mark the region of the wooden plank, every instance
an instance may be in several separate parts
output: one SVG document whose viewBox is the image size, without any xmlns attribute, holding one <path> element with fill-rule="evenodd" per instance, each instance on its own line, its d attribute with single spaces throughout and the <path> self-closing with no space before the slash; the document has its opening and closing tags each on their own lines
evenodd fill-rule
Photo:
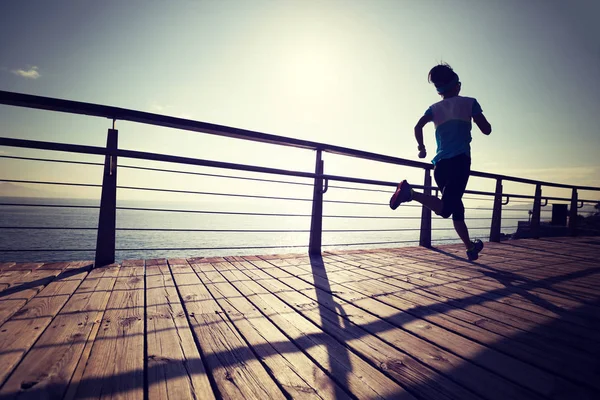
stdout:
<svg viewBox="0 0 600 400">
<path fill-rule="evenodd" d="M 348 350 L 344 345 L 307 319 L 302 317 L 277 297 L 263 287 L 254 278 L 247 276 L 250 269 L 236 271 L 228 271 L 228 274 L 234 274 L 237 278 L 230 281 L 255 307 L 259 309 L 299 348 L 306 354 L 323 370 L 348 392 L 358 398 L 378 399 L 399 397 L 407 392 L 403 388 L 372 365 L 366 362 L 353 352 Z M 381 364 L 378 368 L 396 369 L 400 370 L 405 366 L 400 362 L 387 364 Z"/>
<path fill-rule="evenodd" d="M 0 326 L 20 309 L 46 285 L 50 283 L 60 272 L 60 270 L 49 270 L 35 273 L 33 272 L 44 264 L 42 263 L 27 263 L 25 264 L 16 264 L 7 272 L 2 273 L 0 280 L 4 283 L 8 283 L 9 287 L 0 292 Z"/>
<path fill-rule="evenodd" d="M 63 400 L 71 400 L 75 399 L 79 386 L 82 382 L 82 378 L 96 338 L 101 327 L 101 322 L 113 288 L 117 278 L 119 265 L 115 264 L 97 268 L 91 271 L 94 272 L 97 270 L 103 273 L 102 280 L 97 287 L 99 294 L 103 288 L 106 292 L 95 318 L 79 360 L 76 365 L 65 394 Z M 91 293 L 93 282 L 90 282 L 90 286 L 81 290 L 80 294 Z M 84 281 L 83 286 L 89 281 L 89 278 Z"/>
<path fill-rule="evenodd" d="M 22 308 L 0 327 L 0 384 L 4 382 L 8 375 L 50 323 L 55 316 L 65 304 L 86 276 L 91 267 L 88 263 L 86 270 L 73 274 L 63 273 L 58 276 L 56 281 L 52 282 L 42 290 Z M 85 267 L 84 263 L 77 262 L 71 263 L 79 267 Z"/>
<path fill-rule="evenodd" d="M 26 275 L 28 275 L 44 264 L 42 263 L 12 263 L 13 265 L 0 272 L 0 284 L 4 285 L 8 284 L 9 287 L 14 284 L 22 281 L 26 279 Z"/>
<path fill-rule="evenodd" d="M 219 392 L 218 397 L 228 399 L 251 398 L 276 398 L 284 399 L 284 395 L 261 363 L 251 351 L 244 340 L 239 334 L 197 276 L 193 269 L 187 264 L 173 264 L 173 260 L 168 260 L 179 294 L 183 301 L 183 305 L 208 368 L 212 374 L 213 379 Z"/>
<path fill-rule="evenodd" d="M 128 265 L 124 262 L 120 269 L 101 322 L 101 327 L 96 337 L 84 370 L 75 397 L 80 398 L 96 398 L 101 399 L 124 398 L 143 399 L 144 384 L 144 266 Z"/>
<path fill-rule="evenodd" d="M 276 380 L 290 398 L 315 399 L 342 399 L 351 398 L 332 379 L 319 368 L 297 347 L 264 315 L 257 308 L 218 273 L 213 279 L 209 279 L 210 272 L 216 271 L 214 264 L 192 264 L 198 275 L 221 307 L 258 356 L 268 367 Z M 221 269 L 225 272 L 231 269 L 222 269 L 223 265 L 219 262 Z M 211 265 L 215 270 L 209 270 Z"/>
<path fill-rule="evenodd" d="M 17 263 L 14 265 L 10 267 L 9 272 L 12 271 L 31 272 L 41 267 L 41 266 L 45 264 L 41 262 L 34 262 L 30 263 Z"/>
<path fill-rule="evenodd" d="M 213 392 L 200 355 L 193 338 L 192 333 L 173 282 L 169 268 L 165 259 L 146 260 L 146 305 L 148 398 L 153 400 L 164 399 L 195 399 L 199 398 L 208 399 L 214 398 Z"/>
<path fill-rule="evenodd" d="M 14 281 L 20 279 L 24 276 L 30 273 L 32 271 L 22 271 L 14 270 L 16 271 L 9 270 L 1 273 L 0 274 L 0 283 L 7 284 L 10 286 Z"/>
<path fill-rule="evenodd" d="M 18 365 L 4 384 L 0 389 L 0 396 L 35 399 L 46 398 L 50 399 L 62 398 L 70 382 L 73 384 L 72 377 L 87 342 L 95 340 L 91 336 L 94 326 L 98 325 L 115 281 L 117 270 L 114 266 L 110 266 L 92 270 Z"/>
<path fill-rule="evenodd" d="M 55 277 L 59 275 L 62 271 L 68 267 L 69 263 L 67 262 L 56 263 L 44 264 L 38 268 L 26 274 L 17 275 L 11 283 L 11 287 L 18 285 L 40 286 L 45 286 L 54 280 Z"/>
</svg>

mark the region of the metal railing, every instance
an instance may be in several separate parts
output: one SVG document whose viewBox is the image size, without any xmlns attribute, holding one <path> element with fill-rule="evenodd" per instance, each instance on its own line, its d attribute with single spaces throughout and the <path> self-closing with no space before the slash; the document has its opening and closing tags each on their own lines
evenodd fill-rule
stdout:
<svg viewBox="0 0 600 400">
<path fill-rule="evenodd" d="M 112 128 L 108 129 L 106 148 L 102 147 L 0 137 L 0 146 L 45 150 L 104 156 L 104 163 L 100 163 L 5 155 L 0 156 L 7 159 L 103 166 L 102 185 L 64 182 L 0 179 L 0 181 L 46 185 L 50 184 L 101 188 L 98 227 L 75 227 L 67 229 L 98 230 L 95 249 L 95 265 L 105 265 L 115 262 L 115 251 L 133 249 L 117 249 L 116 244 L 116 231 L 123 231 L 238 232 L 284 232 L 276 229 L 251 230 L 237 229 L 117 228 L 116 223 L 116 210 L 137 210 L 163 212 L 223 213 L 240 216 L 261 214 L 229 211 L 156 209 L 133 207 L 118 207 L 116 199 L 117 189 L 167 192 L 181 194 L 222 195 L 312 202 L 311 214 L 293 214 L 263 213 L 263 216 L 310 217 L 310 229 L 295 231 L 308 233 L 308 252 L 320 254 L 323 247 L 335 245 L 322 243 L 323 232 L 347 232 L 406 231 L 418 229 L 323 229 L 323 218 L 411 218 L 352 215 L 323 215 L 323 204 L 328 202 L 354 204 L 381 205 L 385 203 L 332 200 L 324 197 L 329 188 L 383 192 L 371 186 L 394 187 L 398 182 L 393 182 L 329 174 L 325 172 L 323 154 L 328 153 L 424 170 L 423 185 L 412 185 L 428 194 L 438 190 L 432 186 L 431 164 L 322 143 L 301 140 L 173 117 L 107 106 L 0 91 L 0 104 L 106 118 L 113 121 Z M 160 126 L 282 146 L 290 146 L 316 152 L 314 172 L 299 171 L 122 149 L 118 148 L 118 132 L 114 127 L 117 120 Z M 599 187 L 579 186 L 547 182 L 475 171 L 471 171 L 471 176 L 495 180 L 495 192 L 467 190 L 466 195 L 493 198 L 492 214 L 489 235 L 490 241 L 500 242 L 503 206 L 515 199 L 526 199 L 534 202 L 531 217 L 531 237 L 539 237 L 542 208 L 550 200 L 570 202 L 569 235 L 577 235 L 577 210 L 585 203 L 595 203 L 599 201 L 579 199 L 578 191 L 600 191 Z M 312 198 L 301 198 L 223 193 L 162 188 L 117 185 L 117 171 L 121 168 L 198 175 L 208 175 L 225 179 L 242 179 L 273 183 L 312 186 Z M 214 174 L 117 164 L 122 158 L 259 173 L 281 177 L 310 179 L 313 183 Z M 433 228 L 431 211 L 422 206 L 420 219 L 419 239 L 412 241 L 426 247 L 431 247 L 433 230 L 444 228 Z M 536 186 L 534 195 L 512 194 L 503 192 L 503 185 L 506 181 Z M 570 198 L 542 196 L 542 187 L 566 188 L 571 190 Z M 329 182 L 348 183 L 370 186 L 370 188 L 338 186 Z M 48 207 L 70 207 L 91 208 L 95 206 L 58 205 L 44 204 Z M 399 242 L 388 242 L 351 243 L 351 245 L 373 245 Z M 66 229 L 59 227 L 32 227 L 23 229 Z M 2 206 L 26 206 L 25 204 L 3 203 Z M 0 226 L 0 229 L 17 229 L 17 226 Z M 252 248 L 273 248 L 281 246 L 256 246 Z M 185 250 L 186 248 L 170 248 L 166 250 Z M 303 244 L 294 247 L 307 247 Z"/>
</svg>

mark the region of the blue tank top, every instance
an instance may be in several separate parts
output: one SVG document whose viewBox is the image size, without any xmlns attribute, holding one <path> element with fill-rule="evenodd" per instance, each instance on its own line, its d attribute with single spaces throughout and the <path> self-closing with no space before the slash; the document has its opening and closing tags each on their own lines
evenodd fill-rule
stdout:
<svg viewBox="0 0 600 400">
<path fill-rule="evenodd" d="M 435 132 L 437 148 L 436 154 L 432 161 L 434 165 L 440 160 L 454 157 L 461 154 L 466 154 L 470 156 L 471 129 L 472 125 L 471 121 L 473 116 L 482 113 L 482 109 L 476 99 L 468 97 L 454 96 L 436 103 L 429 107 L 425 114 L 431 117 L 435 127 Z"/>
</svg>

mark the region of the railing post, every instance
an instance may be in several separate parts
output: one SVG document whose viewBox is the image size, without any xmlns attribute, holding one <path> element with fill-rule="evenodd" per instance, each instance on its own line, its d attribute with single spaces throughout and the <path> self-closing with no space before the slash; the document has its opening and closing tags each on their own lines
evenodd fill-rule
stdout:
<svg viewBox="0 0 600 400">
<path fill-rule="evenodd" d="M 421 220 L 420 235 L 420 239 L 419 244 L 424 247 L 431 248 L 431 210 L 423 205 L 422 208 Z M 430 169 L 425 169 L 424 185 L 425 187 L 424 194 L 431 195 L 431 189 L 430 189 L 432 181 L 431 178 L 431 173 Z"/>
<path fill-rule="evenodd" d="M 116 218 L 117 160 L 116 156 L 106 155 L 105 160 L 100 207 L 94 268 L 114 263 L 115 259 L 115 240 Z M 109 129 L 107 137 L 107 150 L 116 150 L 118 143 L 118 131 L 114 129 Z"/>
<path fill-rule="evenodd" d="M 571 203 L 569 213 L 569 225 L 568 223 L 569 231 L 569 236 L 577 236 L 577 218 L 578 200 L 578 196 L 577 189 L 573 187 L 572 194 Z"/>
<path fill-rule="evenodd" d="M 530 227 L 531 237 L 538 239 L 540 235 L 540 226 L 541 204 L 541 185 L 537 184 L 536 186 L 531 223 Z"/>
<path fill-rule="evenodd" d="M 499 177 L 496 182 L 495 195 L 494 199 L 493 212 L 490 231 L 490 242 L 500 242 L 501 227 L 502 211 L 502 200 L 503 190 L 502 181 Z"/>
<path fill-rule="evenodd" d="M 315 174 L 318 175 L 314 180 L 313 197 L 311 219 L 311 223 L 309 245 L 309 254 L 314 255 L 321 255 L 322 229 L 323 196 L 323 180 L 322 176 L 324 169 L 324 163 L 322 159 L 322 150 L 316 150 L 316 161 Z"/>
</svg>

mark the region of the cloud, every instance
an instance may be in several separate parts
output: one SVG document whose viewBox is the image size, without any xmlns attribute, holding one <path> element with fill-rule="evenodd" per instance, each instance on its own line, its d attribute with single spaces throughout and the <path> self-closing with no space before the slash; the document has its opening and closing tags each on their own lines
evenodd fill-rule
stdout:
<svg viewBox="0 0 600 400">
<path fill-rule="evenodd" d="M 38 79 L 40 76 L 37 66 L 32 66 L 27 69 L 17 69 L 10 71 L 14 74 L 21 77 L 29 79 Z"/>
</svg>

